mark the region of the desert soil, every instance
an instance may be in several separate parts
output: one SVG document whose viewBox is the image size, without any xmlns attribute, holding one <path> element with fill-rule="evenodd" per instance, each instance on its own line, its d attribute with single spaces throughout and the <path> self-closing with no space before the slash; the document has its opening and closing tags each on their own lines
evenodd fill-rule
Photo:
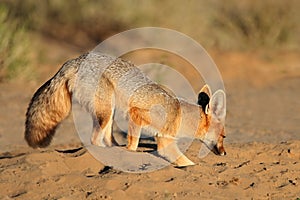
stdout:
<svg viewBox="0 0 300 200">
<path fill-rule="evenodd" d="M 201 143 L 195 140 L 186 154 L 197 165 L 184 168 L 176 168 L 171 165 L 157 171 L 146 173 L 126 173 L 104 165 L 93 157 L 82 145 L 78 136 L 71 116 L 63 122 L 59 128 L 51 145 L 44 149 L 30 149 L 23 139 L 24 129 L 25 113 L 31 97 L 36 89 L 45 81 L 52 76 L 64 61 L 80 54 L 65 47 L 57 46 L 54 53 L 52 48 L 45 53 L 54 62 L 36 67 L 37 73 L 42 75 L 35 81 L 12 81 L 0 84 L 0 199 L 175 199 L 300 199 L 300 106 L 299 102 L 300 96 L 299 88 L 300 82 L 300 60 L 299 53 L 291 52 L 279 52 L 273 53 L 259 52 L 245 53 L 211 51 L 210 54 L 217 64 L 224 80 L 227 97 L 227 117 L 226 126 L 227 136 L 225 146 L 228 155 L 223 157 L 212 154 L 200 159 L 198 155 Z"/>
</svg>

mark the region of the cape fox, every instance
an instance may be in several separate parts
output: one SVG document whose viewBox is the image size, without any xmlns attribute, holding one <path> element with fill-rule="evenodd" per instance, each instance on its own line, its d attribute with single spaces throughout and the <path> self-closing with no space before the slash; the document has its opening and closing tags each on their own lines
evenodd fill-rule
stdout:
<svg viewBox="0 0 300 200">
<path fill-rule="evenodd" d="M 226 155 L 223 145 L 223 140 L 225 136 L 224 127 L 226 111 L 225 93 L 221 90 L 216 91 L 212 96 L 209 86 L 205 85 L 201 90 L 198 97 L 198 103 L 190 103 L 177 97 L 170 91 L 149 79 L 142 71 L 133 64 L 127 61 L 102 54 L 90 52 L 75 59 L 67 61 L 55 75 L 38 89 L 32 98 L 26 114 L 25 133 L 25 139 L 32 148 L 45 147 L 49 145 L 59 123 L 69 114 L 73 98 L 93 116 L 94 125 L 91 143 L 100 146 L 111 146 L 116 143 L 112 135 L 112 126 L 115 109 L 119 108 L 127 114 L 129 121 L 127 138 L 128 142 L 127 148 L 133 151 L 137 150 L 141 128 L 148 128 L 154 130 L 159 154 L 178 166 L 194 165 L 179 149 L 176 143 L 178 136 L 178 132 L 200 139 L 217 155 Z M 157 106 L 164 112 L 157 111 Z"/>
</svg>

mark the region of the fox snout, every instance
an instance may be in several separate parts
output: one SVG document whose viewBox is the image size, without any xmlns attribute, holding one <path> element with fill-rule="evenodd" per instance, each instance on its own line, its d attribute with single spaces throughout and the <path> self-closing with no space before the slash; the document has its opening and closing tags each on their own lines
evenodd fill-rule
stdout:
<svg viewBox="0 0 300 200">
<path fill-rule="evenodd" d="M 216 155 L 225 156 L 226 154 L 226 152 L 223 146 L 223 145 L 219 147 L 218 147 L 217 143 L 213 148 L 212 150 L 214 154 L 215 152 Z"/>
<path fill-rule="evenodd" d="M 210 145 L 208 145 L 213 153 L 216 155 L 225 156 L 226 154 L 226 153 L 223 143 L 223 139 L 226 137 L 221 135 L 217 141 L 208 143 Z"/>
<path fill-rule="evenodd" d="M 227 154 L 223 145 L 223 138 L 226 136 L 221 136 L 221 139 L 217 140 L 208 138 L 203 139 L 205 140 L 200 140 L 204 146 L 205 146 L 207 150 L 208 149 L 207 153 L 209 152 L 213 152 L 215 155 L 224 156 Z M 202 158 L 202 155 L 201 156 Z"/>
<path fill-rule="evenodd" d="M 224 132 L 224 128 L 223 127 L 221 134 L 219 136 L 217 143 L 215 144 L 213 150 L 214 148 L 214 153 L 217 155 L 223 156 L 226 155 L 226 152 L 223 144 L 225 136 Z"/>
<path fill-rule="evenodd" d="M 227 155 L 226 154 L 225 147 L 224 149 L 223 142 L 217 141 L 218 142 L 207 139 L 204 139 L 206 140 L 202 141 L 205 146 L 212 152 L 216 155 L 223 156 Z"/>
</svg>

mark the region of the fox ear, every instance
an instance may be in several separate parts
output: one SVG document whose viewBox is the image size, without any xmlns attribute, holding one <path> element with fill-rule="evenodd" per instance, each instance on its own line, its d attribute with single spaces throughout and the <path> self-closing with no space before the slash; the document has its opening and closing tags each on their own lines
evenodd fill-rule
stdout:
<svg viewBox="0 0 300 200">
<path fill-rule="evenodd" d="M 208 106 L 208 104 L 210 100 L 211 92 L 209 87 L 206 83 L 206 85 L 204 85 L 202 89 L 200 91 L 198 95 L 198 103 L 197 101 L 198 105 L 200 105 L 202 107 L 203 111 L 207 112 L 206 111 Z"/>
<path fill-rule="evenodd" d="M 223 90 L 217 90 L 213 95 L 209 104 L 209 111 L 212 115 L 213 116 L 218 119 L 221 120 L 225 119 L 226 113 L 226 98 L 225 94 Z"/>
<path fill-rule="evenodd" d="M 210 98 L 211 96 L 211 91 L 210 87 L 206 84 L 205 84 L 200 91 L 199 94 L 202 92 L 206 93 Z"/>
</svg>

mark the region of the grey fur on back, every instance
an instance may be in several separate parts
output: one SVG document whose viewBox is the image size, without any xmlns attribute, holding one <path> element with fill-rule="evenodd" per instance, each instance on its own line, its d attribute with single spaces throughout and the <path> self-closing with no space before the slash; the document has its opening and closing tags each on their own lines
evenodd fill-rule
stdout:
<svg viewBox="0 0 300 200">
<path fill-rule="evenodd" d="M 100 92 L 102 91 L 97 89 L 102 86 L 99 85 L 101 79 L 105 78 L 112 85 L 114 89 L 115 99 L 118 107 L 124 108 L 128 106 L 129 99 L 137 89 L 144 85 L 155 83 L 147 77 L 140 69 L 130 62 L 104 54 L 97 53 L 91 52 L 86 57 L 79 66 L 76 78 L 72 90 L 74 98 L 91 111 L 94 107 L 93 103 L 93 99 L 97 91 Z"/>
</svg>

